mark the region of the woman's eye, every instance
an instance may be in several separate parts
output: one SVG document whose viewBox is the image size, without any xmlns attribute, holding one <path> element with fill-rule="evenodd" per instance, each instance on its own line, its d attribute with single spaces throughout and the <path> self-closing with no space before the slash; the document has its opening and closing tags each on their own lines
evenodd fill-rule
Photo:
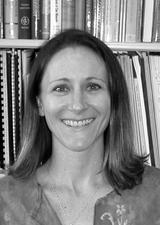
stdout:
<svg viewBox="0 0 160 225">
<path fill-rule="evenodd" d="M 101 86 L 98 84 L 94 83 L 90 83 L 89 85 L 88 83 L 87 90 L 91 91 L 95 91 L 101 89 Z"/>
<path fill-rule="evenodd" d="M 61 93 L 65 93 L 69 91 L 69 88 L 65 85 L 61 85 L 56 87 L 52 90 L 55 92 Z"/>
</svg>

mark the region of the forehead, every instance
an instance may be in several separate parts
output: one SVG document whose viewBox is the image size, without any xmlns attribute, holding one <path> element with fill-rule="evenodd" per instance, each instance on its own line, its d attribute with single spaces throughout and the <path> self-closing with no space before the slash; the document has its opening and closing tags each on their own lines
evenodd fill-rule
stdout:
<svg viewBox="0 0 160 225">
<path fill-rule="evenodd" d="M 100 74 L 105 74 L 106 76 L 107 69 L 106 71 L 106 66 L 102 58 L 96 53 L 92 50 L 86 47 L 80 46 L 75 46 L 73 47 L 67 47 L 61 50 L 54 55 L 50 60 L 48 64 L 45 69 L 44 76 L 48 75 L 49 76 L 53 78 L 51 79 L 61 76 L 69 76 L 79 74 L 81 73 L 83 77 L 86 73 L 93 73 L 93 75 Z"/>
</svg>

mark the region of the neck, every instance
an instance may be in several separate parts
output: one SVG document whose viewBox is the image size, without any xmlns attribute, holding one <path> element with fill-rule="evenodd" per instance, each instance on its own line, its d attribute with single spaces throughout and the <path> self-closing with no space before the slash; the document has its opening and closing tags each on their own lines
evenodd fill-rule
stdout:
<svg viewBox="0 0 160 225">
<path fill-rule="evenodd" d="M 73 151 L 63 148 L 58 148 L 54 146 L 53 151 L 52 157 L 50 159 L 47 163 L 47 168 L 50 179 L 51 180 L 55 181 L 63 186 L 62 181 L 66 185 L 72 188 L 76 189 L 76 187 L 82 188 L 82 187 L 86 188 L 86 186 L 90 185 L 88 184 L 93 185 L 98 182 L 100 176 L 100 172 L 102 169 L 104 149 L 102 143 L 101 145 L 94 145 L 92 149 L 88 149 L 80 152 Z M 66 179 L 61 179 L 64 177 Z"/>
</svg>

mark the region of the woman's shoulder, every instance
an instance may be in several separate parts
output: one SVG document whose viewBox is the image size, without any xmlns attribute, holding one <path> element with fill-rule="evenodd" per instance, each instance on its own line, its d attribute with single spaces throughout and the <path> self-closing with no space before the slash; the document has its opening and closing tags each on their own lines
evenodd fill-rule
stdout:
<svg viewBox="0 0 160 225">
<path fill-rule="evenodd" d="M 156 189 L 156 188 L 160 189 L 160 169 L 158 168 L 157 168 L 150 166 L 146 166 L 144 172 L 141 186 L 144 187 L 148 187 L 149 189 L 149 186 L 152 190 L 152 188 Z"/>
<path fill-rule="evenodd" d="M 17 179 L 12 176 L 8 175 L 4 176 L 5 177 L 0 178 L 0 205 L 3 201 L 4 204 L 12 204 L 16 202 L 23 202 L 25 206 L 26 205 L 30 204 L 30 202 L 36 201 L 39 197 L 38 190 L 36 186 L 36 183 L 32 178 L 27 180 L 21 180 Z"/>
<path fill-rule="evenodd" d="M 39 203 L 37 199 L 39 199 L 37 188 L 35 188 L 35 185 L 32 179 L 27 180 L 23 181 L 15 178 L 11 176 L 7 175 L 2 178 L 0 178 L 0 220 L 2 224 L 17 224 L 15 225 L 22 224 L 32 224 L 32 218 L 28 215 L 30 215 L 34 214 L 35 210 L 39 207 Z"/>
<path fill-rule="evenodd" d="M 123 193 L 126 198 L 128 195 L 129 199 L 132 195 L 133 198 L 139 196 L 140 198 L 144 198 L 148 196 L 155 198 L 154 197 L 154 196 L 159 195 L 160 191 L 160 169 L 152 166 L 146 166 L 144 170 L 144 172 L 142 178 L 142 182 L 131 189 L 129 189 L 122 191 L 122 195 L 123 195 Z M 159 199 L 160 201 L 160 198 Z"/>
<path fill-rule="evenodd" d="M 2 194 L 4 192 L 11 192 L 15 194 L 17 191 L 17 194 L 21 192 L 21 191 L 24 192 L 22 191 L 29 189 L 27 188 L 32 189 L 30 188 L 34 186 L 34 181 L 33 183 L 32 179 L 24 180 L 17 179 L 10 175 L 4 175 L 4 176 L 0 178 L 0 194 Z"/>
<path fill-rule="evenodd" d="M 121 218 L 125 221 L 130 221 L 130 223 L 141 225 L 143 224 L 147 225 L 156 224 L 160 224 L 160 169 L 148 166 L 146 166 L 143 175 L 142 183 L 137 185 L 131 189 L 127 189 L 123 190 L 118 194 L 114 191 L 108 195 L 98 201 L 97 202 L 95 211 L 97 220 L 99 223 L 99 220 L 107 220 L 112 219 L 117 221 Z"/>
</svg>

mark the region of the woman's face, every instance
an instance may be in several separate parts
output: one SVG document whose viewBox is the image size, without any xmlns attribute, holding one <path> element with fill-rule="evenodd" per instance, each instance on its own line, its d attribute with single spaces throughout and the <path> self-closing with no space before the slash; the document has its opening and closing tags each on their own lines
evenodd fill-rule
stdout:
<svg viewBox="0 0 160 225">
<path fill-rule="evenodd" d="M 54 146 L 62 146 L 74 151 L 82 151 L 91 147 L 98 141 L 103 142 L 103 135 L 104 131 L 108 125 L 110 117 L 111 109 L 110 95 L 108 90 L 107 79 L 107 71 L 104 62 L 98 55 L 87 48 L 83 47 L 67 47 L 54 55 L 47 66 L 41 84 L 41 92 L 39 98 L 41 104 L 40 111 L 40 115 L 45 117 L 49 128 L 52 133 L 52 135 Z"/>
</svg>

